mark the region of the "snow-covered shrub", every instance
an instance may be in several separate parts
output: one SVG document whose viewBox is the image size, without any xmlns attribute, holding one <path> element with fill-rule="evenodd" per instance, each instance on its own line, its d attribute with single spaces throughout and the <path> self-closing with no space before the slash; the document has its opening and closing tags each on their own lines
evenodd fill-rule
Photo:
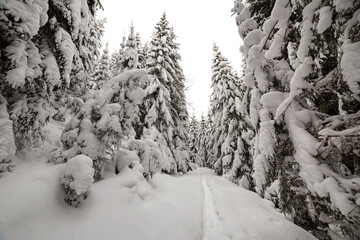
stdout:
<svg viewBox="0 0 360 240">
<path fill-rule="evenodd" d="M 140 162 L 144 169 L 144 177 L 148 179 L 152 177 L 155 173 L 160 172 L 171 174 L 175 174 L 173 169 L 176 168 L 175 162 L 169 162 L 169 156 L 170 152 L 168 151 L 166 143 L 160 141 L 159 136 L 155 138 L 157 131 L 154 127 L 147 132 L 153 136 L 156 141 L 150 139 L 146 137 L 140 140 L 132 139 L 127 142 L 129 150 L 133 152 L 132 154 L 136 153 L 140 158 Z M 190 166 L 187 162 L 183 169 L 179 169 L 179 172 L 185 172 L 192 168 Z"/>
<path fill-rule="evenodd" d="M 75 115 L 79 112 L 84 102 L 81 97 L 75 97 L 69 96 L 65 99 L 64 96 L 59 96 L 56 100 L 54 104 L 54 107 L 56 111 L 52 117 L 54 120 L 64 122 L 65 120 L 65 114 L 68 113 Z"/>
<path fill-rule="evenodd" d="M 133 163 L 136 162 L 140 162 L 140 159 L 136 152 L 136 151 L 127 150 L 122 148 L 119 148 L 115 155 L 115 172 L 117 173 L 121 172 L 121 171 L 124 167 L 128 167 L 132 168 Z"/>
<path fill-rule="evenodd" d="M 78 207 L 81 203 L 83 201 L 87 198 L 90 188 L 94 180 L 93 176 L 94 172 L 92 159 L 85 155 L 77 155 L 67 161 L 62 172 L 60 176 L 60 184 L 64 187 L 65 191 L 65 196 L 64 200 L 72 207 Z"/>
<path fill-rule="evenodd" d="M 61 137 L 64 148 L 53 153 L 50 161 L 58 163 L 63 162 L 79 154 L 83 154 L 93 159 L 95 172 L 95 181 L 102 179 L 104 167 L 108 163 L 114 165 L 114 153 L 119 149 L 121 141 L 128 138 L 134 132 L 132 126 L 133 117 L 138 110 L 138 105 L 145 95 L 145 91 L 140 87 L 147 79 L 147 74 L 145 70 L 131 70 L 123 73 L 111 79 L 99 90 L 94 92 L 92 96 L 87 99 L 76 116 L 69 121 Z"/>
<path fill-rule="evenodd" d="M 135 160 L 129 164 L 129 166 L 124 167 L 121 172 L 118 180 L 122 179 L 121 183 L 123 186 L 131 189 L 133 193 L 138 195 L 143 200 L 153 192 L 153 188 L 152 187 L 148 182 L 146 178 L 145 179 L 144 169 L 141 163 L 137 160 Z"/>
<path fill-rule="evenodd" d="M 147 132 L 151 132 L 151 136 L 156 139 L 156 141 L 152 140 L 148 137 L 138 140 L 133 139 L 128 142 L 129 149 L 138 155 L 140 159 L 140 163 L 143 165 L 144 171 L 144 175 L 147 179 L 151 178 L 156 172 L 175 173 L 171 170 L 175 167 L 175 162 L 169 162 L 170 151 L 169 153 L 166 143 L 160 141 L 159 136 L 155 138 L 157 131 L 154 127 Z"/>
<path fill-rule="evenodd" d="M 15 153 L 16 149 L 14 136 L 13 133 L 12 122 L 9 118 L 9 115 L 6 108 L 7 103 L 4 97 L 0 94 L 0 175 L 1 177 L 2 173 L 11 171 L 13 167 L 13 163 L 12 162 L 15 157 Z"/>
</svg>

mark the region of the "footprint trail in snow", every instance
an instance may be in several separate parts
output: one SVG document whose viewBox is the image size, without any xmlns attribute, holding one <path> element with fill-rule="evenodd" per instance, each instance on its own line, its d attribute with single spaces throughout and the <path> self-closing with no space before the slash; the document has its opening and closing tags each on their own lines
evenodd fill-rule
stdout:
<svg viewBox="0 0 360 240">
<path fill-rule="evenodd" d="M 204 194 L 203 218 L 204 225 L 203 226 L 203 236 L 202 240 L 217 240 L 221 239 L 224 240 L 228 240 L 229 238 L 225 236 L 226 235 L 222 232 L 223 228 L 221 221 L 219 219 L 214 207 L 213 197 L 206 180 L 206 176 L 205 173 L 202 177 L 202 182 Z"/>
</svg>

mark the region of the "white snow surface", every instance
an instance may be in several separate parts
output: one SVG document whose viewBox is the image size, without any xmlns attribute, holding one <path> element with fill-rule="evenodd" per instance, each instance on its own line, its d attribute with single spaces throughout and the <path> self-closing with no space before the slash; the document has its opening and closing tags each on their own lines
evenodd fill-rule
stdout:
<svg viewBox="0 0 360 240">
<path fill-rule="evenodd" d="M 312 235 L 290 222 L 280 213 L 275 210 L 270 202 L 262 199 L 256 194 L 243 189 L 223 178 L 215 175 L 208 169 L 201 168 L 180 177 L 158 174 L 154 176 L 149 185 L 138 170 L 126 168 L 119 174 L 93 184 L 89 196 L 78 209 L 69 206 L 62 200 L 64 193 L 58 181 L 58 175 L 64 169 L 64 164 L 54 165 L 46 163 L 44 154 L 33 154 L 17 160 L 17 167 L 15 171 L 0 180 L 0 238 L 6 240 L 28 239 L 45 240 L 93 240 L 103 239 L 150 240 L 202 240 L 249 239 L 315 239 Z M 215 228 L 210 228 L 214 224 Z"/>
<path fill-rule="evenodd" d="M 332 16 L 330 6 L 325 6 L 320 9 L 320 14 L 319 21 L 317 25 L 317 29 L 319 34 L 323 33 L 325 31 L 331 26 L 332 22 Z"/>
<path fill-rule="evenodd" d="M 347 83 L 350 89 L 354 94 L 353 96 L 360 101 L 360 88 L 359 86 L 360 82 L 359 78 L 360 70 L 360 43 L 358 42 L 352 43 L 349 38 L 349 33 L 351 28 L 359 22 L 358 18 L 360 15 L 360 9 L 354 13 L 353 18 L 349 22 L 345 30 L 345 40 L 342 47 L 343 54 L 340 65 L 343 73 L 344 79 Z"/>
<path fill-rule="evenodd" d="M 94 180 L 93 178 L 94 170 L 92 167 L 93 163 L 92 159 L 85 155 L 78 155 L 74 157 L 70 159 L 69 159 L 65 165 L 65 168 L 62 174 L 65 175 L 71 175 L 74 180 L 70 183 L 70 187 L 74 189 L 75 189 L 76 193 L 79 195 L 87 191 L 91 186 Z"/>
<path fill-rule="evenodd" d="M 346 11 L 348 9 L 354 6 L 353 5 L 354 0 L 334 0 L 333 4 L 336 8 L 336 12 Z"/>
<path fill-rule="evenodd" d="M 80 156 L 78 160 L 70 160 L 70 164 L 61 164 L 55 165 L 47 163 L 51 150 L 59 145 L 59 138 L 63 124 L 52 123 L 45 129 L 46 141 L 44 146 L 40 149 L 17 156 L 14 162 L 16 166 L 15 170 L 0 179 L 0 240 L 21 240 L 25 239 L 42 240 L 97 240 L 101 239 L 112 240 L 183 240 L 272 239 L 315 239 L 313 236 L 289 221 L 273 207 L 271 202 L 260 198 L 257 194 L 241 188 L 222 177 L 216 176 L 210 169 L 199 168 L 182 176 L 175 177 L 164 174 L 155 174 L 149 184 L 142 175 L 143 167 L 139 165 L 134 154 L 127 153 L 121 156 L 133 162 L 132 169 L 124 167 L 118 175 L 108 173 L 106 179 L 92 184 L 88 196 L 77 209 L 66 204 L 63 199 L 65 194 L 59 180 L 59 175 L 70 165 L 75 167 L 80 164 L 86 164 L 91 170 L 91 165 L 89 159 Z"/>
<path fill-rule="evenodd" d="M 206 180 L 206 175 L 202 175 L 202 182 L 204 194 L 203 216 L 203 222 L 204 220 L 203 229 L 203 240 L 206 240 L 229 239 L 228 237 L 224 235 L 223 231 L 223 227 L 221 222 L 218 217 L 216 211 L 214 207 L 213 197 Z"/>
<path fill-rule="evenodd" d="M 303 12 L 302 11 L 304 21 L 302 22 L 303 26 L 301 32 L 301 37 L 300 44 L 298 49 L 297 54 L 301 62 L 304 62 L 309 53 L 311 42 L 313 35 L 312 27 L 313 23 L 312 23 L 315 11 L 321 4 L 321 0 L 314 0 L 309 3 L 304 7 Z"/>
</svg>

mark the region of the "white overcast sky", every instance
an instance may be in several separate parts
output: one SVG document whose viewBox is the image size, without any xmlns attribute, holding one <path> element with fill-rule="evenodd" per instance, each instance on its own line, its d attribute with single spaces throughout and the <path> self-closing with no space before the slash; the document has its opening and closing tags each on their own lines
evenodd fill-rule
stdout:
<svg viewBox="0 0 360 240">
<path fill-rule="evenodd" d="M 180 0 L 176 1 L 164 0 L 131 0 L 127 1 L 111 0 L 101 0 L 105 10 L 99 12 L 99 17 L 107 19 L 103 41 L 103 47 L 108 40 L 109 44 L 109 49 L 111 53 L 118 50 L 124 34 L 124 31 L 129 32 L 129 27 L 133 21 L 136 32 L 139 32 L 143 43 L 149 40 L 156 24 L 160 19 L 163 13 L 166 13 L 170 26 L 174 27 L 175 34 L 177 35 L 177 41 L 180 45 L 180 53 L 182 57 L 181 65 L 188 80 L 189 91 L 187 93 L 187 100 L 190 104 L 189 111 L 190 116 L 194 113 L 199 119 L 201 113 L 206 114 L 209 107 L 209 97 L 211 93 L 211 70 L 212 50 L 213 42 L 216 42 L 225 56 L 230 60 L 232 66 L 239 72 L 241 68 L 241 56 L 239 50 L 240 40 L 234 18 L 230 16 L 234 0 Z"/>
</svg>

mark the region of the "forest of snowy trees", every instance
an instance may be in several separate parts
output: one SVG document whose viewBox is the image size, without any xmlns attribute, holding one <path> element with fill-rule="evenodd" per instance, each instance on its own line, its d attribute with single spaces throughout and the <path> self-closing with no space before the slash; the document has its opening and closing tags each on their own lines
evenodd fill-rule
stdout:
<svg viewBox="0 0 360 240">
<path fill-rule="evenodd" d="M 107 178 L 109 173 L 118 174 L 125 168 L 136 169 L 149 181 L 157 172 L 180 176 L 200 166 L 211 168 L 217 174 L 273 203 L 276 208 L 296 224 L 320 239 L 360 239 L 360 2 L 356 0 L 236 0 L 232 11 L 240 38 L 234 49 L 240 44 L 239 57 L 242 57 L 242 72 L 237 72 L 221 51 L 221 47 L 214 43 L 213 48 L 210 103 L 208 112 L 199 119 L 189 116 L 186 95 L 186 78 L 181 66 L 181 58 L 175 32 L 164 13 L 154 28 L 152 37 L 145 44 L 132 23 L 122 39 L 118 50 L 111 54 L 107 43 L 101 50 L 101 42 L 107 20 L 98 18 L 97 11 L 103 8 L 99 0 L 36 0 L 30 1 L 8 0 L 0 3 L 0 177 L 5 178 L 15 170 L 17 155 L 41 147 L 47 137 L 43 129 L 50 122 L 63 123 L 61 145 L 49 151 L 48 164 L 66 164 L 58 180 L 64 192 L 63 197 L 70 206 L 79 207 L 86 198 L 92 185 Z"/>
<path fill-rule="evenodd" d="M 242 43 L 240 48 L 243 58 L 243 72 L 241 77 L 236 74 L 215 44 L 212 62 L 212 89 L 210 115 L 205 122 L 191 122 L 191 126 L 197 126 L 197 131 L 189 138 L 196 138 L 191 143 L 192 155 L 199 156 L 206 165 L 212 167 L 217 173 L 273 202 L 285 214 L 291 216 L 296 224 L 310 231 L 319 239 L 326 239 L 328 234 L 336 234 L 353 239 L 359 238 L 360 218 L 359 206 L 360 200 L 360 157 L 359 152 L 360 134 L 360 94 L 359 64 L 360 44 L 360 1 L 292 1 L 286 0 L 268 1 L 249 0 L 236 2 L 233 9 Z M 211 129 L 209 134 L 200 125 Z M 204 142 L 208 143 L 203 149 Z"/>
<path fill-rule="evenodd" d="M 188 137 L 187 126 L 188 116 L 185 95 L 185 77 L 179 62 L 181 58 L 179 54 L 174 31 L 170 26 L 164 14 L 155 28 L 151 41 L 147 45 L 142 45 L 139 34 L 136 35 L 134 25 L 130 27 L 129 36 L 124 36 L 120 50 L 110 56 L 107 44 L 100 55 L 100 42 L 106 20 L 96 19 L 96 11 L 103 6 L 97 1 L 38 1 L 32 2 L 11 1 L 1 4 L 1 31 L 5 33 L 1 37 L 1 143 L 0 173 L 10 172 L 15 167 L 12 162 L 16 152 L 39 147 L 44 139 L 42 129 L 52 118 L 58 121 L 64 121 L 71 116 L 61 136 L 62 148 L 54 150 L 48 161 L 57 164 L 67 162 L 80 168 L 87 168 L 89 157 L 93 171 L 93 179 L 98 181 L 104 178 L 104 168 L 112 168 L 117 174 L 125 165 L 131 165 L 133 161 L 139 160 L 145 169 L 144 175 L 149 176 L 160 171 L 172 174 L 186 171 L 190 168 L 189 163 Z M 72 182 L 76 182 L 76 173 L 68 170 L 61 181 L 67 191 L 66 199 L 72 205 L 77 206 L 84 197 L 85 191 L 74 191 Z"/>
</svg>

